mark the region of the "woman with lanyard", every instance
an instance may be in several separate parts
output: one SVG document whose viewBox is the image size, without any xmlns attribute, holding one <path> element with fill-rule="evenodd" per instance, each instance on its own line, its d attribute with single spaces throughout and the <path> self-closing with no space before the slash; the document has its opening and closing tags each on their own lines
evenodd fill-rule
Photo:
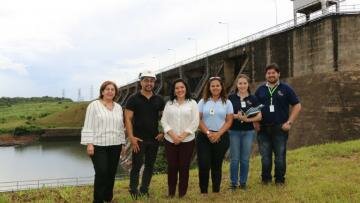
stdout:
<svg viewBox="0 0 360 203">
<path fill-rule="evenodd" d="M 222 165 L 225 154 L 229 146 L 229 137 L 227 132 L 232 123 L 233 117 L 233 108 L 231 103 L 227 98 L 224 85 L 220 77 L 211 77 L 207 83 L 203 91 L 203 96 L 198 104 L 200 119 L 200 126 L 199 124 L 200 131 L 196 138 L 197 151 L 199 170 L 199 184 L 201 193 L 208 193 L 209 173 L 211 169 L 212 189 L 213 192 L 219 192 L 220 188 L 222 172 Z"/>
<path fill-rule="evenodd" d="M 256 113 L 256 115 L 248 116 L 243 113 L 247 112 L 251 107 L 256 108 L 259 104 L 256 97 L 250 94 L 250 86 L 249 88 L 250 79 L 247 75 L 243 74 L 239 74 L 235 81 L 234 85 L 235 93 L 231 94 L 229 98 L 233 106 L 234 114 L 234 120 L 232 125 L 229 131 L 230 141 L 230 178 L 231 182 L 230 189 L 235 190 L 238 186 L 242 189 L 246 189 L 246 185 L 248 176 L 249 166 L 249 160 L 254 137 L 255 133 L 253 122 L 260 121 L 262 117 L 261 112 Z M 240 164 L 240 181 L 239 178 L 239 162 Z"/>
<path fill-rule="evenodd" d="M 123 111 L 121 106 L 117 103 L 116 103 L 119 93 L 118 89 L 115 83 L 110 81 L 105 81 L 100 88 L 100 92 L 99 99 L 93 101 L 88 105 L 83 128 L 81 134 L 81 144 L 86 145 L 87 147 L 87 153 L 92 160 L 95 172 L 93 202 L 111 202 L 113 197 L 113 190 L 115 177 L 122 147 L 125 142 L 125 137 L 123 119 Z"/>
</svg>

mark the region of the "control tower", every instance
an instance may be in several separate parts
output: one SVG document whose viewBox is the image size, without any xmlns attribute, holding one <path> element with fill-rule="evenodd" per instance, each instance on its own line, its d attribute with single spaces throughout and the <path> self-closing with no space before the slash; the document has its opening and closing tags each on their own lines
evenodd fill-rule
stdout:
<svg viewBox="0 0 360 203">
<path fill-rule="evenodd" d="M 336 12 L 340 11 L 339 10 L 339 0 L 290 0 L 293 1 L 294 13 L 294 20 L 296 25 L 297 23 L 297 13 L 301 13 L 306 15 L 306 20 L 308 21 L 310 18 L 310 14 L 320 10 L 322 10 L 322 11 L 324 15 L 327 11 L 327 8 L 333 5 L 336 5 Z"/>
</svg>

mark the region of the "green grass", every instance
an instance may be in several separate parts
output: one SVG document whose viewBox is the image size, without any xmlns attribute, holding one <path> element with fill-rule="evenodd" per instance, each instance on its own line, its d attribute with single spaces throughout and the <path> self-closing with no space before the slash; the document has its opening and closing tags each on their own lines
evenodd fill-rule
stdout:
<svg viewBox="0 0 360 203">
<path fill-rule="evenodd" d="M 80 103 L 75 103 L 71 106 L 62 110 L 45 117 L 38 120 L 35 123 L 40 126 L 46 127 L 59 128 L 59 127 L 64 128 L 74 128 L 82 127 L 84 121 L 86 110 L 86 108 L 88 104 L 88 102 L 82 102 Z"/>
<path fill-rule="evenodd" d="M 82 122 L 87 103 L 79 103 L 64 101 L 62 102 L 32 102 L 20 103 L 9 106 L 0 106 L 0 132 L 12 132 L 15 127 L 33 125 L 43 128 L 60 127 L 80 127 Z M 61 116 L 62 112 L 66 112 L 66 116 Z"/>
<path fill-rule="evenodd" d="M 229 166 L 227 162 L 224 165 L 221 192 L 217 194 L 211 193 L 207 195 L 200 195 L 198 185 L 198 170 L 194 169 L 190 171 L 189 189 L 185 198 L 181 199 L 167 199 L 167 179 L 166 175 L 157 175 L 153 177 L 150 190 L 151 198 L 139 200 L 138 202 L 249 202 L 360 202 L 360 140 L 341 143 L 335 143 L 301 148 L 288 153 L 287 181 L 285 186 L 277 186 L 273 184 L 265 186 L 261 185 L 259 177 L 260 171 L 260 160 L 258 156 L 251 159 L 251 166 L 248 184 L 248 190 L 244 191 L 238 190 L 234 192 L 228 190 L 229 180 Z M 0 202 L 92 202 L 92 187 L 88 186 L 86 187 L 71 187 L 52 189 L 46 189 L 5 193 L 0 193 Z M 131 198 L 128 194 L 128 180 L 116 182 L 114 198 L 115 202 L 130 202 Z"/>
</svg>

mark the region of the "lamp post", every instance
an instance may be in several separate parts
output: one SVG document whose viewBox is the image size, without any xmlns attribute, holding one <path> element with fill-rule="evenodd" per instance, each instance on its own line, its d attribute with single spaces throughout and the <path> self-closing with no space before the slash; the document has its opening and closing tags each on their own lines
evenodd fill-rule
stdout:
<svg viewBox="0 0 360 203">
<path fill-rule="evenodd" d="M 166 50 L 171 51 L 174 53 L 174 65 L 176 62 L 176 51 L 173 49 L 169 48 Z"/>
<path fill-rule="evenodd" d="M 227 29 L 227 44 L 229 44 L 229 23 L 220 21 L 217 23 L 224 25 L 226 25 Z"/>
<path fill-rule="evenodd" d="M 198 46 L 197 39 L 190 37 L 188 37 L 187 40 L 193 40 L 195 43 L 195 56 L 197 60 L 198 52 Z"/>
<path fill-rule="evenodd" d="M 278 22 L 278 11 L 277 0 L 274 0 L 275 10 L 276 24 L 277 26 Z"/>
<path fill-rule="evenodd" d="M 157 60 L 157 69 L 160 69 L 160 62 L 159 58 L 155 57 L 152 57 L 153 60 Z"/>
</svg>

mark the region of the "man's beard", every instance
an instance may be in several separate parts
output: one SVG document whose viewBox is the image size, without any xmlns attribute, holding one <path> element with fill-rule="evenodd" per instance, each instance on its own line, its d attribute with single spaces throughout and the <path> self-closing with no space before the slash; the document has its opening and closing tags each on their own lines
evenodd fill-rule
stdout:
<svg viewBox="0 0 360 203">
<path fill-rule="evenodd" d="M 278 79 L 274 79 L 273 83 L 272 81 L 268 79 L 267 82 L 271 84 L 275 84 L 280 80 Z"/>
<path fill-rule="evenodd" d="M 153 91 L 153 87 L 147 87 L 143 88 L 144 90 L 144 91 L 148 92 L 152 92 Z"/>
</svg>

